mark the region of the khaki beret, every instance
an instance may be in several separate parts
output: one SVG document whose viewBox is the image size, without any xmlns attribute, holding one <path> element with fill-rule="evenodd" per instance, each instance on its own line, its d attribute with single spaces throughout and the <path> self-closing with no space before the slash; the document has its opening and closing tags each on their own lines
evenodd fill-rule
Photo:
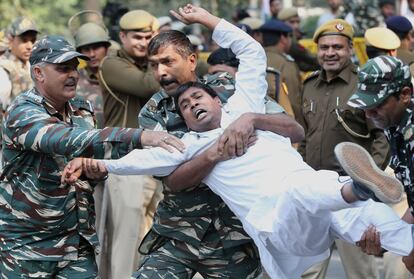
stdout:
<svg viewBox="0 0 414 279">
<path fill-rule="evenodd" d="M 341 35 L 346 37 L 350 39 L 353 39 L 354 32 L 353 28 L 349 23 L 344 20 L 340 19 L 333 19 L 320 26 L 315 32 L 313 38 L 313 42 L 317 43 L 319 38 L 323 36 L 330 35 Z"/>
<path fill-rule="evenodd" d="M 278 19 L 283 21 L 287 20 L 292 17 L 296 16 L 300 16 L 298 14 L 298 9 L 294 7 L 288 7 L 290 8 L 285 8 L 281 10 L 278 14 Z"/>
<path fill-rule="evenodd" d="M 394 50 L 399 48 L 401 44 L 401 42 L 398 36 L 391 30 L 387 28 L 383 27 L 375 27 L 373 28 L 367 29 L 364 36 L 367 45 L 386 50 Z"/>
<path fill-rule="evenodd" d="M 251 17 L 247 17 L 240 21 L 239 23 L 244 24 L 248 26 L 253 30 L 258 30 L 264 23 L 264 21 L 258 18 Z"/>
<path fill-rule="evenodd" d="M 149 13 L 143 10 L 134 10 L 127 13 L 122 16 L 119 23 L 121 30 L 132 30 L 140 32 L 146 32 L 157 31 L 159 28 L 159 24 L 156 18 Z"/>
</svg>

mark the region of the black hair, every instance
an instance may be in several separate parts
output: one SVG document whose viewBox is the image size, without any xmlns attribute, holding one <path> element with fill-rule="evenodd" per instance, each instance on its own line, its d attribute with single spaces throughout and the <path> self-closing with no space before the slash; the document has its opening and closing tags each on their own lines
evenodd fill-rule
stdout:
<svg viewBox="0 0 414 279">
<path fill-rule="evenodd" d="M 286 37 L 288 36 L 287 33 L 278 32 L 272 31 L 263 30 L 262 32 L 263 36 L 263 46 L 266 47 L 275 45 L 279 42 L 282 35 Z"/>
<path fill-rule="evenodd" d="M 234 14 L 233 19 L 238 22 L 239 21 L 243 20 L 245 18 L 250 17 L 250 15 L 247 11 L 246 9 L 242 8 L 237 8 L 234 12 Z"/>
<path fill-rule="evenodd" d="M 186 35 L 182 32 L 175 30 L 169 30 L 160 33 L 153 38 L 151 40 L 148 45 L 147 53 L 149 57 L 150 56 L 157 54 L 160 48 L 164 48 L 171 45 L 174 46 L 175 50 L 184 58 L 194 53 L 194 49 L 190 41 Z"/>
<path fill-rule="evenodd" d="M 182 114 L 179 105 L 178 101 L 179 97 L 189 89 L 192 88 L 197 88 L 201 89 L 211 96 L 213 98 L 217 97 L 218 96 L 216 92 L 215 92 L 213 88 L 206 84 L 198 81 L 191 81 L 180 85 L 173 95 L 174 101 L 178 114 L 182 117 Z"/>
<path fill-rule="evenodd" d="M 235 54 L 233 53 L 231 49 L 227 48 L 218 48 L 210 54 L 206 62 L 210 65 L 224 64 L 233 67 L 238 68 L 239 64 L 239 59 L 237 59 Z"/>
<path fill-rule="evenodd" d="M 369 59 L 370 59 L 383 55 L 388 56 L 389 54 L 387 50 L 374 47 L 375 46 L 366 46 L 366 52 Z"/>
</svg>

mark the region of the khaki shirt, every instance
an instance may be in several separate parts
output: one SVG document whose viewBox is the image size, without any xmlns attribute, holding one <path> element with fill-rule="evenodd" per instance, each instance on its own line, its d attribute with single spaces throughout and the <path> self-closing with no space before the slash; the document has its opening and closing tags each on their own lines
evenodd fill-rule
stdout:
<svg viewBox="0 0 414 279">
<path fill-rule="evenodd" d="M 400 49 L 397 50 L 397 58 L 399 58 L 405 64 L 409 65 L 412 76 L 414 76 L 414 53 L 409 50 L 400 48 Z"/>
<path fill-rule="evenodd" d="M 147 64 L 143 65 L 137 65 L 132 57 L 127 54 L 125 50 L 121 49 L 112 56 L 107 56 L 102 61 L 99 70 L 99 80 L 101 84 L 104 106 L 104 110 L 105 126 L 114 127 L 138 128 L 138 115 L 141 108 L 159 88 L 159 84 L 155 79 Z"/>
<path fill-rule="evenodd" d="M 355 91 L 357 87 L 357 66 L 349 62 L 341 72 L 334 79 L 329 82 L 326 80 L 325 71 L 320 71 L 314 72 L 304 83 L 303 94 L 302 115 L 303 119 L 301 121 L 305 129 L 305 139 L 299 147 L 299 151 L 309 165 L 317 170 L 324 169 L 332 170 L 344 174 L 334 155 L 334 148 L 338 143 L 346 141 L 357 143 L 365 148 L 370 152 L 378 166 L 384 169 L 387 165 L 389 160 L 389 147 L 383 131 L 375 127 L 365 118 L 365 114 L 363 110 L 350 107 L 347 104 L 348 99 Z M 353 135 L 345 129 L 338 119 L 337 112 L 353 131 L 363 136 L 369 135 L 368 139 Z"/>
<path fill-rule="evenodd" d="M 295 116 L 300 115 L 301 97 L 301 81 L 299 69 L 293 59 L 289 56 L 283 53 L 275 47 L 273 46 L 271 47 L 266 47 L 265 49 L 267 57 L 267 65 L 277 70 L 281 73 L 282 82 L 286 84 L 287 88 L 288 96 Z M 269 74 L 267 78 L 270 92 L 275 92 L 274 83 L 270 79 Z"/>
</svg>

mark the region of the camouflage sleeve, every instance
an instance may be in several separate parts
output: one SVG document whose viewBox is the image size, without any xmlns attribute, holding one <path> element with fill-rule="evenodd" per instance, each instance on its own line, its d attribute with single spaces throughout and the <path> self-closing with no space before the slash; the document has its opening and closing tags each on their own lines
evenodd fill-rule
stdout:
<svg viewBox="0 0 414 279">
<path fill-rule="evenodd" d="M 104 60 L 101 66 L 102 76 L 107 84 L 113 91 L 145 98 L 150 98 L 159 88 L 159 83 L 155 79 L 151 70 L 143 71 L 132 64 L 122 60 L 122 59 L 110 57 Z"/>
<path fill-rule="evenodd" d="M 371 148 L 371 152 L 370 152 L 377 166 L 383 170 L 388 166 L 390 159 L 391 155 L 390 148 L 388 141 L 385 135 L 383 130 L 379 129 L 372 123 L 368 120 L 367 123 L 368 128 L 370 131 L 373 142 Z"/>
<path fill-rule="evenodd" d="M 144 129 L 156 131 L 166 131 L 166 126 L 162 124 L 165 123 L 163 118 L 162 120 L 162 118 L 158 116 L 158 114 L 150 109 L 151 105 L 150 104 L 152 100 L 152 99 L 146 103 L 141 109 L 138 117 L 139 127 Z"/>
<path fill-rule="evenodd" d="M 36 151 L 49 154 L 57 154 L 72 157 L 86 157 L 114 159 L 124 156 L 131 150 L 135 148 L 141 148 L 140 139 L 142 129 L 106 128 L 102 130 L 96 129 L 89 129 L 77 126 L 71 126 L 55 117 L 49 115 L 39 106 L 34 106 L 29 103 L 22 103 L 10 109 L 4 123 L 4 143 L 14 145 L 16 149 L 26 150 L 30 149 Z"/>
</svg>

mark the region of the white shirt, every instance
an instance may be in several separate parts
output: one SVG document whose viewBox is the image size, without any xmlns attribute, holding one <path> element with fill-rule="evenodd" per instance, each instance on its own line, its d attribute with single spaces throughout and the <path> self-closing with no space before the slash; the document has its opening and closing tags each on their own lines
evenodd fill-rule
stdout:
<svg viewBox="0 0 414 279">
<path fill-rule="evenodd" d="M 213 39 L 222 47 L 226 48 L 230 47 L 240 61 L 239 69 L 236 75 L 235 94 L 230 98 L 222 111 L 221 128 L 200 133 L 192 132 L 186 134 L 182 139 L 186 147 L 185 153 L 176 152 L 170 153 L 161 148 L 134 150 L 119 160 L 103 160 L 109 173 L 114 173 L 119 175 L 148 174 L 159 176 L 167 176 L 179 166 L 212 145 L 222 133 L 225 128 L 243 112 L 265 112 L 264 99 L 267 90 L 266 75 L 266 56 L 262 47 L 253 39 L 240 29 L 222 19 L 213 32 Z M 243 156 L 218 163 L 208 176 L 203 181 L 210 187 L 212 191 L 219 195 L 244 225 L 246 231 L 253 239 L 257 241 L 257 230 L 252 228 L 251 223 L 246 220 L 250 211 L 266 197 L 275 196 L 285 191 L 291 184 L 283 182 L 300 170 L 312 170 L 308 165 L 304 163 L 300 155 L 292 147 L 289 139 L 273 133 L 264 131 L 257 131 L 258 141 Z M 266 270 L 272 274 L 278 273 L 278 269 L 273 262 L 267 266 Z M 266 248 L 256 241 L 262 256 Z"/>
</svg>

